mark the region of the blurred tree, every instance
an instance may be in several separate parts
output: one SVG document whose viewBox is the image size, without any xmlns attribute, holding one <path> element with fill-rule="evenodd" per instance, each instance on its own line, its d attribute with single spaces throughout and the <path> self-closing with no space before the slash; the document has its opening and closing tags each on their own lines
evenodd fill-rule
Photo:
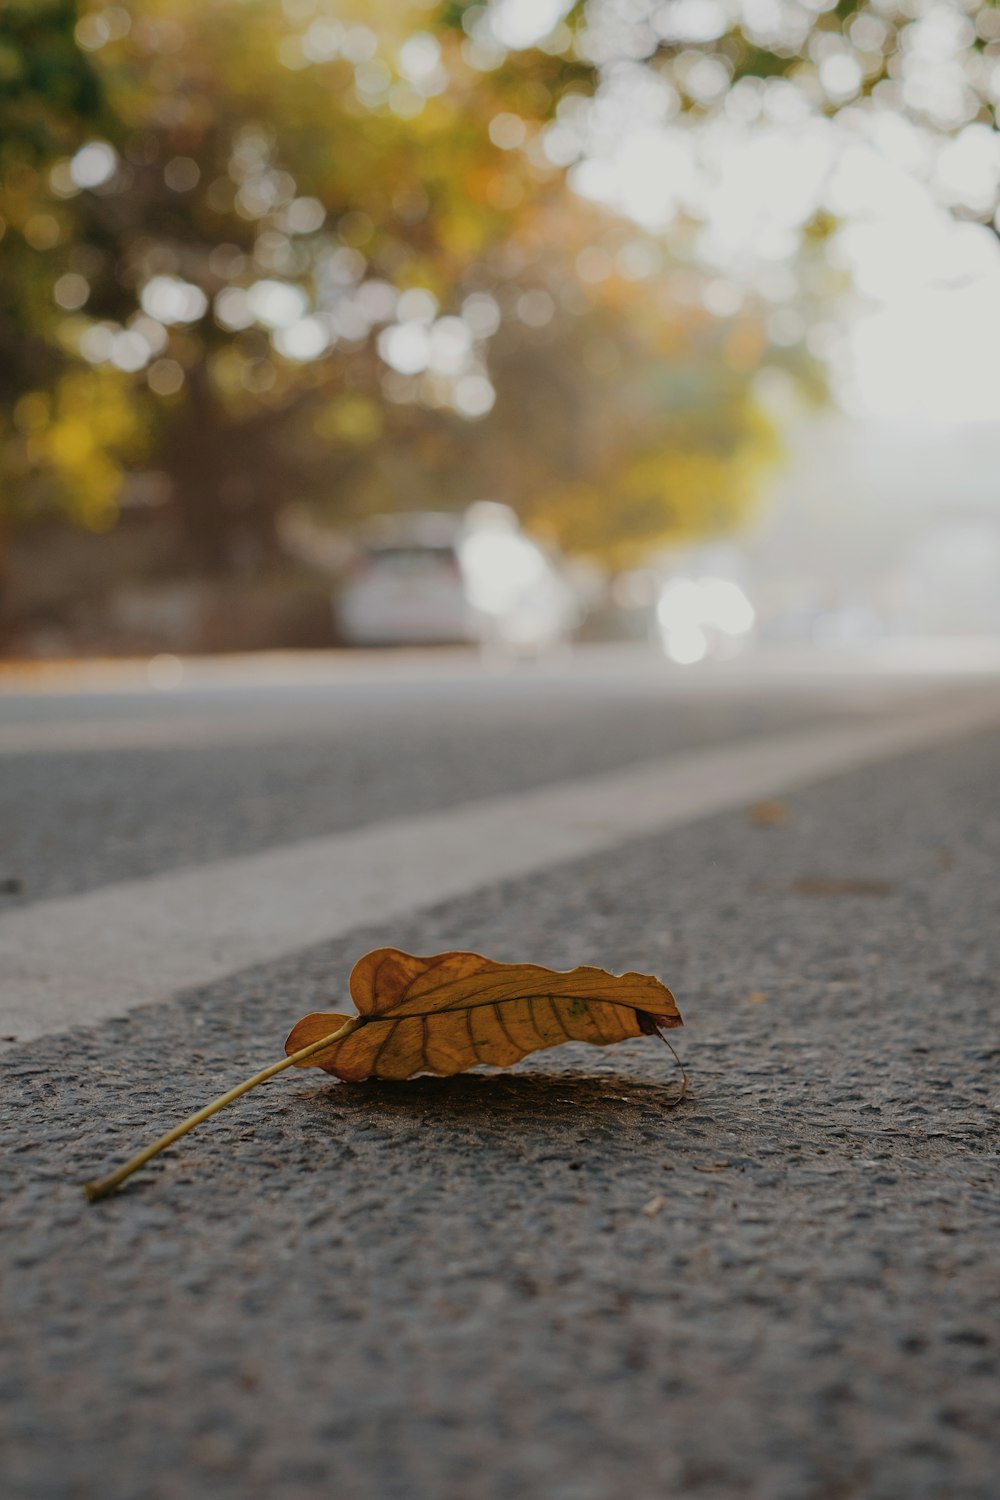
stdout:
<svg viewBox="0 0 1000 1500">
<path fill-rule="evenodd" d="M 101 527 L 115 518 L 110 468 L 135 454 L 142 433 L 148 461 L 166 471 L 197 563 L 221 571 L 267 554 L 275 508 L 292 494 L 322 494 L 326 475 L 305 464 L 292 438 L 304 410 L 341 440 L 351 410 L 375 412 L 384 399 L 370 334 L 393 318 L 399 292 L 418 287 L 413 323 L 451 346 L 450 362 L 484 387 L 476 328 L 435 319 L 438 301 L 460 302 L 487 247 L 502 241 L 530 195 L 521 165 L 502 158 L 486 133 L 496 94 L 475 75 L 452 79 L 435 36 L 416 27 L 422 7 L 357 5 L 353 24 L 303 5 L 144 0 L 132 7 L 75 8 L 55 1 L 5 10 L 0 62 L 15 81 L 5 122 L 3 285 L 10 289 L 3 334 L 19 355 L 8 361 L 6 491 L 24 514 L 59 503 L 86 524 Z M 60 463 L 56 424 L 37 417 L 58 406 L 58 383 L 71 371 L 76 405 L 88 367 L 92 408 L 127 398 L 135 423 L 96 421 L 104 463 Z M 525 69 L 542 108 L 547 100 L 543 68 Z M 348 399 L 337 422 L 330 416 L 334 391 Z"/>
<path fill-rule="evenodd" d="M 136 426 L 128 389 L 115 376 L 92 374 L 83 362 L 67 357 L 54 336 L 55 323 L 49 258 L 67 234 L 68 222 L 54 198 L 48 174 L 54 163 L 106 123 L 97 74 L 76 41 L 77 9 L 72 0 L 13 0 L 0 11 L 0 406 L 0 481 L 3 493 L 2 513 L 9 522 L 30 511 L 34 502 L 57 503 L 80 497 L 79 517 L 93 521 L 113 512 L 123 473 L 115 457 L 134 439 Z"/>
<path fill-rule="evenodd" d="M 111 524 L 137 470 L 162 472 L 194 566 L 213 572 L 256 570 L 272 556 L 276 512 L 301 499 L 343 518 L 406 505 L 459 504 L 484 493 L 506 500 L 565 544 L 621 559 L 667 536 L 729 526 L 744 510 L 773 443 L 752 391 L 760 367 L 782 363 L 816 384 L 800 311 L 844 282 L 824 253 L 835 220 L 819 209 L 788 231 L 795 276 L 741 291 L 707 269 L 695 210 L 676 195 L 668 218 L 651 207 L 690 167 L 664 152 L 655 122 L 676 119 L 696 129 L 861 110 L 902 113 L 942 138 L 991 128 L 1000 33 L 995 7 L 950 8 L 945 22 L 898 4 L 732 3 L 721 0 L 493 0 L 492 5 L 389 0 L 139 0 L 118 4 L 12 0 L 0 11 L 1 82 L 0 470 L 6 514 L 21 519 L 59 509 L 96 530 Z M 625 121 L 645 133 L 646 179 L 623 176 L 610 149 Z M 970 169 L 953 207 L 987 222 L 995 207 Z M 946 82 L 927 62 L 934 24 L 947 42 Z"/>
<path fill-rule="evenodd" d="M 43 333 L 51 305 L 51 290 L 38 255 L 56 244 L 61 231 L 44 175 L 59 154 L 77 147 L 87 127 L 97 125 L 100 96 L 96 75 L 75 41 L 76 5 L 70 0 L 12 0 L 0 10 L 0 181 L 4 274 L 0 280 L 0 389 L 6 402 L 20 394 L 33 375 L 42 378 L 55 367 Z"/>
</svg>

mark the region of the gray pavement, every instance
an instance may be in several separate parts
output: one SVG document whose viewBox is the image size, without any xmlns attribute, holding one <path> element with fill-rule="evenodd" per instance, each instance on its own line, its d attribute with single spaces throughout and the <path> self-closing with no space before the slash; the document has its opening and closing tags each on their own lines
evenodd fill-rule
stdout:
<svg viewBox="0 0 1000 1500">
<path fill-rule="evenodd" d="M 825 721 L 857 710 L 858 688 L 829 684 L 795 691 L 764 684 L 756 694 L 697 693 L 660 659 L 629 653 L 596 676 L 551 676 L 529 670 L 508 676 L 428 674 L 424 682 L 338 675 L 294 687 L 229 680 L 219 692 L 198 685 L 173 693 L 10 695 L 0 700 L 0 909 L 352 828 L 396 816 L 442 810 L 459 801 L 542 786 L 696 748 Z M 3 753 L 2 730 L 28 735 L 21 753 Z M 86 732 L 100 729 L 90 749 Z"/>
<path fill-rule="evenodd" d="M 995 1500 L 1000 1468 L 1000 1235 L 997 978 L 1000 961 L 998 733 L 842 776 L 787 798 L 789 820 L 761 826 L 734 812 L 489 890 L 243 974 L 99 1027 L 45 1039 L 0 1058 L 4 1099 L 0 1446 L 12 1500 L 314 1500 L 613 1500 L 687 1495 L 726 1500 Z M 693 1078 L 690 1099 L 670 1111 L 677 1070 L 654 1039 L 603 1051 L 574 1046 L 534 1056 L 509 1074 L 350 1087 L 317 1073 L 280 1077 L 205 1126 L 113 1200 L 89 1208 L 78 1184 L 279 1053 L 287 1027 L 302 1013 L 334 1002 L 354 957 L 383 941 L 427 951 L 458 946 L 561 966 L 584 961 L 657 972 L 675 989 L 688 1026 L 674 1036 Z M 509 759 L 544 739 L 554 766 L 579 767 L 578 741 L 641 742 L 643 707 L 597 695 L 540 715 L 507 704 Z M 38 794 L 84 802 L 95 829 L 90 754 L 66 765 Z M 150 844 L 171 860 L 170 812 L 146 773 Z M 373 735 L 367 754 L 372 777 L 399 788 L 405 762 Z M 36 868 L 68 858 L 76 884 L 92 882 L 54 822 Z M 135 772 L 100 782 L 110 818 L 144 778 L 139 752 Z M 491 735 L 474 724 L 466 758 L 484 760 Z M 295 795 L 290 786 L 266 827 L 278 830 Z M 677 735 L 704 733 L 687 703 Z M 421 756 L 434 755 L 434 728 L 420 725 Z M 462 723 L 445 719 L 441 740 L 461 740 Z M 512 786 L 506 766 L 478 784 Z M 149 752 L 147 774 L 179 753 Z M 13 796 L 13 823 L 31 809 Z"/>
</svg>

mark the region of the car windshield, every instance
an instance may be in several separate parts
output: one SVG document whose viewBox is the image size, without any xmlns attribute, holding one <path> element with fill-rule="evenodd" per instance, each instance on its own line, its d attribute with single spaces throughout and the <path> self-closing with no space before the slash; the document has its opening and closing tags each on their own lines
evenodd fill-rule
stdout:
<svg viewBox="0 0 1000 1500">
<path fill-rule="evenodd" d="M 455 553 L 452 548 L 444 546 L 388 546 L 369 549 L 369 560 L 379 565 L 385 565 L 398 572 L 421 572 L 435 566 L 455 567 Z"/>
</svg>

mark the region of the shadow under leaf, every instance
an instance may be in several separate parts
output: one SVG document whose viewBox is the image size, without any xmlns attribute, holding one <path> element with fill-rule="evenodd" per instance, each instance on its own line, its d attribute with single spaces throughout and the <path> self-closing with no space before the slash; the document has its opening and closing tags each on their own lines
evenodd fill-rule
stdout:
<svg viewBox="0 0 1000 1500">
<path fill-rule="evenodd" d="M 514 1074 L 499 1071 L 466 1073 L 445 1078 L 425 1074 L 403 1082 L 370 1080 L 362 1083 L 332 1083 L 304 1093 L 303 1106 L 328 1108 L 340 1118 L 371 1123 L 433 1121 L 491 1127 L 537 1125 L 578 1127 L 583 1123 L 634 1120 L 637 1111 L 644 1116 L 672 1113 L 682 1101 L 679 1084 L 642 1081 L 620 1073 L 580 1074 L 527 1072 Z"/>
</svg>

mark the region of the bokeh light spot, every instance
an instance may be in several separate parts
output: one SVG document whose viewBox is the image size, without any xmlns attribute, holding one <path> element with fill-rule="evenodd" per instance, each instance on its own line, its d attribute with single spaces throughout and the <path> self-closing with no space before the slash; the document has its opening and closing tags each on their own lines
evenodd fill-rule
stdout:
<svg viewBox="0 0 1000 1500">
<path fill-rule="evenodd" d="M 93 141 L 80 148 L 70 161 L 69 172 L 73 183 L 80 189 L 94 189 L 107 183 L 115 174 L 118 164 L 118 156 L 113 147 L 103 141 Z"/>
</svg>

